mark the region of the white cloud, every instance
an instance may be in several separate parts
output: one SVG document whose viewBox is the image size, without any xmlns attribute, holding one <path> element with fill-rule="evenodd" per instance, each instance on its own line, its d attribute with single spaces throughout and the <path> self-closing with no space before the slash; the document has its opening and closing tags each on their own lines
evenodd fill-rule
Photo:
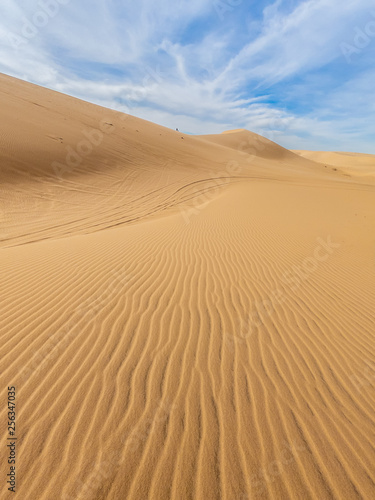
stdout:
<svg viewBox="0 0 375 500">
<path fill-rule="evenodd" d="M 278 0 L 264 10 L 263 17 L 255 21 L 248 6 L 244 3 L 232 8 L 228 15 L 233 15 L 233 29 L 225 31 L 211 0 L 171 0 L 130 2 L 90 0 L 22 0 L 16 5 L 13 1 L 3 0 L 0 9 L 0 70 L 7 73 L 96 103 L 125 111 L 170 127 L 195 133 L 214 133 L 230 128 L 248 128 L 264 135 L 275 135 L 285 146 L 299 147 L 288 142 L 296 137 L 305 144 L 310 141 L 312 148 L 321 145 L 337 149 L 351 140 L 354 146 L 371 147 L 361 136 L 364 124 L 373 130 L 369 116 L 374 100 L 362 106 L 363 95 L 373 96 L 373 76 L 354 75 L 337 84 L 336 94 L 332 92 L 332 82 L 323 99 L 302 118 L 294 106 L 290 112 L 279 103 L 289 92 L 279 87 L 273 104 L 269 103 L 275 82 L 288 81 L 309 71 L 316 71 L 338 58 L 346 65 L 340 50 L 340 42 L 351 40 L 356 26 L 364 23 L 373 7 L 373 0 L 349 0 L 343 3 L 336 0 L 310 0 L 299 3 L 296 8 L 287 10 L 284 0 Z M 36 26 L 34 36 L 24 37 L 27 22 L 37 19 L 36 14 L 42 10 L 41 2 L 51 2 L 57 9 L 44 26 Z M 257 23 L 259 34 L 254 40 L 246 41 L 246 32 L 236 33 L 236 18 L 247 15 L 250 21 L 244 27 Z M 23 42 L 16 49 L 10 36 L 18 35 Z M 310 92 L 309 80 L 305 80 L 299 91 Z M 343 116 L 350 118 L 351 127 L 347 127 L 342 121 Z M 196 37 L 194 23 L 201 23 Z M 338 77 L 329 73 L 332 81 Z M 357 112 L 363 108 L 362 116 Z"/>
<path fill-rule="evenodd" d="M 367 10 L 368 14 L 373 6 L 373 0 L 351 0 L 344 2 L 340 0 L 310 0 L 300 4 L 294 11 L 287 15 L 280 15 L 276 9 L 272 9 L 272 17 L 268 8 L 261 35 L 254 41 L 243 47 L 241 51 L 230 60 L 225 70 L 219 77 L 218 82 L 224 84 L 231 75 L 241 74 L 243 80 L 258 80 L 265 81 L 269 84 L 308 69 L 324 66 L 338 56 L 341 42 L 347 38 L 347 33 L 355 27 L 355 23 Z"/>
</svg>

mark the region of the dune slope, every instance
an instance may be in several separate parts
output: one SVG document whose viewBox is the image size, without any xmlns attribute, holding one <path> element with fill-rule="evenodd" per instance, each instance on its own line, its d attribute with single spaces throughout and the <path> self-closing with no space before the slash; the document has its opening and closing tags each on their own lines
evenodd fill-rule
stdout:
<svg viewBox="0 0 375 500">
<path fill-rule="evenodd" d="M 296 154 L 286 149 L 272 141 L 262 136 L 244 129 L 237 129 L 239 130 L 228 131 L 221 134 L 207 135 L 200 136 L 201 138 L 213 143 L 237 150 L 246 152 L 255 156 L 262 158 L 270 159 L 276 161 L 284 160 L 284 162 L 288 160 L 291 162 L 298 160 L 301 164 L 300 158 L 296 157 Z"/>
<path fill-rule="evenodd" d="M 3 76 L 0 80 L 1 122 L 1 216 L 0 283 L 1 387 L 17 387 L 17 497 L 24 499 L 179 499 L 372 499 L 375 495 L 375 416 L 375 344 L 374 187 L 360 177 L 350 177 L 309 158 L 303 158 L 265 140 L 260 154 L 239 145 L 253 135 L 249 132 L 193 137 Z M 0 450 L 2 477 L 8 472 L 6 444 Z M 80 158 L 67 163 L 66 155 L 73 150 Z M 2 405 L 0 419 L 6 423 L 6 405 Z M 92 149 L 86 155 L 83 140 L 89 140 Z M 3 485 L 2 498 L 13 498 Z M 8 433 L 3 424 L 1 434 L 4 444 Z"/>
<path fill-rule="evenodd" d="M 365 154 L 338 152 L 300 151 L 302 150 L 296 150 L 295 152 L 304 158 L 336 167 L 336 171 L 339 169 L 348 176 L 353 177 L 361 177 L 363 182 L 366 180 L 368 184 L 375 184 L 375 155 Z"/>
</svg>

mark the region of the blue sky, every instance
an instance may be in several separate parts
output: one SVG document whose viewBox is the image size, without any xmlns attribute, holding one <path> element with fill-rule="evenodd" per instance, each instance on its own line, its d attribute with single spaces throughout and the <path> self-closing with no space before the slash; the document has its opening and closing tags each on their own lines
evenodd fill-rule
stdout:
<svg viewBox="0 0 375 500">
<path fill-rule="evenodd" d="M 193 134 L 216 133 L 235 128 L 246 128 L 266 136 L 288 148 L 320 150 L 375 152 L 375 0 L 279 0 L 275 1 L 257 0 L 142 0 L 134 1 L 104 0 L 2 0 L 0 7 L 0 71 L 98 104 L 132 114 L 171 128 Z"/>
</svg>

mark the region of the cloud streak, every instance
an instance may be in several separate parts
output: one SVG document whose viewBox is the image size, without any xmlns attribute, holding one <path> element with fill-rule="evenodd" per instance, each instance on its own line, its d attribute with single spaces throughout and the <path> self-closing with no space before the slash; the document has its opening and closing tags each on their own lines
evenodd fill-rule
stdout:
<svg viewBox="0 0 375 500">
<path fill-rule="evenodd" d="M 207 133 L 242 127 L 277 138 L 285 147 L 342 150 L 349 149 L 375 153 L 371 138 L 375 130 L 371 118 L 373 110 L 372 66 L 375 54 L 375 39 L 354 55 L 350 65 L 342 49 L 343 44 L 351 44 L 357 31 L 372 19 L 373 2 L 369 0 L 350 0 L 344 3 L 334 0 L 244 2 L 229 0 L 163 0 L 157 3 L 143 0 L 135 4 L 129 1 L 22 0 L 17 3 L 3 0 L 0 9 L 0 71 L 102 105 L 127 112 L 188 133 Z"/>
</svg>

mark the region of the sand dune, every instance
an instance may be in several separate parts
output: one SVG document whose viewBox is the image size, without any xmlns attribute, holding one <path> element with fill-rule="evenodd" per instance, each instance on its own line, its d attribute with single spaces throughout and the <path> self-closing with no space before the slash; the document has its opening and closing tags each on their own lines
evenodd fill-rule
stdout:
<svg viewBox="0 0 375 500">
<path fill-rule="evenodd" d="M 329 152 L 307 151 L 296 150 L 295 152 L 305 158 L 318 162 L 335 166 L 337 171 L 339 169 L 343 172 L 352 177 L 359 177 L 366 178 L 367 183 L 375 183 L 375 155 L 340 152 Z"/>
<path fill-rule="evenodd" d="M 219 135 L 206 135 L 201 137 L 211 142 L 240 151 L 243 151 L 256 157 L 270 159 L 277 161 L 298 161 L 301 165 L 301 159 L 294 153 L 284 148 L 272 141 L 264 137 L 252 132 L 242 129 L 229 131 Z"/>
<path fill-rule="evenodd" d="M 326 162 L 322 156 L 299 155 L 245 130 L 213 136 L 190 136 L 4 76 L 0 77 L 1 123 L 1 239 L 0 262 L 1 387 L 17 387 L 17 499 L 176 499 L 233 500 L 268 499 L 373 499 L 375 495 L 375 415 L 375 342 L 374 187 L 366 177 L 347 174 L 364 160 L 361 155 L 345 156 L 345 163 Z M 1 471 L 7 473 L 6 427 L 2 425 Z M 5 403 L 1 409 L 1 422 L 6 422 Z M 3 485 L 2 499 L 12 496 Z"/>
</svg>

